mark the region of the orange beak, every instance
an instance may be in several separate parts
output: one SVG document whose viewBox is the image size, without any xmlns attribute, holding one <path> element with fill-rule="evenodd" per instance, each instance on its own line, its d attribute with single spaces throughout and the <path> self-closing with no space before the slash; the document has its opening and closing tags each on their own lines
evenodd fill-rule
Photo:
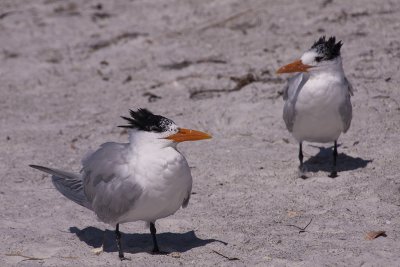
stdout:
<svg viewBox="0 0 400 267">
<path fill-rule="evenodd" d="M 179 127 L 179 131 L 176 133 L 165 138 L 166 139 L 172 140 L 176 142 L 191 141 L 195 141 L 200 140 L 213 138 L 208 134 L 203 132 L 190 129 L 180 128 Z"/>
<path fill-rule="evenodd" d="M 313 67 L 312 66 L 304 64 L 303 64 L 301 60 L 297 60 L 293 62 L 282 67 L 278 69 L 276 73 L 279 74 L 284 73 L 303 72 L 307 72 L 309 68 Z"/>
</svg>

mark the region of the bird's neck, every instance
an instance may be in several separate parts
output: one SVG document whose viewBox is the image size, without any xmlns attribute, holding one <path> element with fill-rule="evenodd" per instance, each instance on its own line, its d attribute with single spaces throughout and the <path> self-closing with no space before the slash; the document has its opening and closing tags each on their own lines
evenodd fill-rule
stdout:
<svg viewBox="0 0 400 267">
<path fill-rule="evenodd" d="M 155 138 L 155 137 L 147 133 L 136 132 L 132 132 L 129 136 L 129 145 L 133 150 L 138 151 L 157 151 L 168 147 L 172 147 L 175 148 L 176 144 L 168 140 L 159 138 Z"/>
</svg>

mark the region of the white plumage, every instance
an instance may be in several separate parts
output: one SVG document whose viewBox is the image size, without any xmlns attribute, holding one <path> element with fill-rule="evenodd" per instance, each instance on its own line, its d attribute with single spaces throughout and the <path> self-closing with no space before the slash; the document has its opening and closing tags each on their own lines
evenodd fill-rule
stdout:
<svg viewBox="0 0 400 267">
<path fill-rule="evenodd" d="M 288 129 L 300 144 L 299 156 L 301 169 L 303 166 L 302 143 L 304 141 L 323 143 L 334 142 L 334 167 L 331 176 L 336 176 L 337 140 L 342 132 L 346 133 L 350 126 L 352 118 L 352 108 L 350 98 L 353 93 L 352 87 L 345 76 L 340 55 L 341 42 L 335 43 L 335 38 L 333 37 L 326 41 L 324 36 L 315 43 L 310 50 L 304 53 L 300 60 L 298 60 L 279 69 L 277 73 L 301 72 L 290 78 L 287 86 L 284 91 L 284 97 L 285 103 L 283 113 L 283 118 Z"/>
<path fill-rule="evenodd" d="M 150 228 L 154 244 L 154 252 L 159 252 L 155 235 L 156 233 L 155 224 L 156 220 L 172 215 L 182 206 L 186 207 L 189 201 L 192 187 L 192 178 L 190 169 L 185 158 L 176 148 L 178 142 L 200 140 L 212 137 L 202 132 L 177 127 L 174 122 L 161 116 L 153 114 L 146 110 L 139 110 L 135 112 L 131 111 L 132 118 L 122 117 L 129 121 L 130 125 L 122 127 L 131 128 L 130 132 L 129 143 L 119 143 L 109 142 L 101 145 L 99 149 L 85 157 L 82 161 L 82 169 L 80 175 L 35 165 L 30 166 L 51 174 L 54 185 L 63 195 L 81 205 L 94 211 L 100 220 L 115 227 L 119 250 L 119 258 L 124 259 L 120 242 L 119 224 L 141 220 L 150 223 Z"/>
</svg>

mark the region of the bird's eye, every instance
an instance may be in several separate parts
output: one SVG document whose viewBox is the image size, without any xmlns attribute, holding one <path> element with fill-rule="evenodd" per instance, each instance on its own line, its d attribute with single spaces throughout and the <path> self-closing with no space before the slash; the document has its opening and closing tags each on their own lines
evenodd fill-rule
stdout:
<svg viewBox="0 0 400 267">
<path fill-rule="evenodd" d="M 322 57 L 317 57 L 314 59 L 318 62 L 319 62 L 324 58 Z"/>
</svg>

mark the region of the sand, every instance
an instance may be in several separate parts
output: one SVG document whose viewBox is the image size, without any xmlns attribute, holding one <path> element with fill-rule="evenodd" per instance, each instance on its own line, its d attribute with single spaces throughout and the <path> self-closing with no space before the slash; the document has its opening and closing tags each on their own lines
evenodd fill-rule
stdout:
<svg viewBox="0 0 400 267">
<path fill-rule="evenodd" d="M 399 72 L 400 44 L 400 2 L 375 0 L 273 1 L 177 1 L 68 1 L 46 0 L 37 1 L 1 0 L 0 5 L 0 148 L 0 240 L 0 266 L 104 266 L 108 265 L 161 266 L 195 265 L 205 266 L 400 266 L 400 181 L 399 177 L 400 111 Z M 180 126 L 211 132 L 214 138 L 208 141 L 180 144 L 179 149 L 186 155 L 194 176 L 193 194 L 188 208 L 157 222 L 159 245 L 168 255 L 151 255 L 152 238 L 142 222 L 122 224 L 124 250 L 131 261 L 119 263 L 111 227 L 98 221 L 93 213 L 67 200 L 55 190 L 48 175 L 29 168 L 30 163 L 79 172 L 81 159 L 87 151 L 107 141 L 125 142 L 128 134 L 118 127 L 123 121 L 119 117 L 140 106 L 172 119 Z M 328 178 L 331 161 L 331 144 L 304 144 L 304 150 L 309 179 L 297 178 L 298 146 L 286 129 L 282 117 L 282 90 L 289 75 L 276 76 L 276 68 L 299 57 L 321 35 L 334 36 L 343 41 L 342 55 L 345 72 L 356 91 L 352 99 L 354 116 L 350 131 L 339 139 L 338 178 Z M 95 256 L 91 250 L 99 247 L 106 229 L 106 252 Z M 369 231 L 386 231 L 386 236 L 366 241 L 365 236 Z"/>
</svg>

